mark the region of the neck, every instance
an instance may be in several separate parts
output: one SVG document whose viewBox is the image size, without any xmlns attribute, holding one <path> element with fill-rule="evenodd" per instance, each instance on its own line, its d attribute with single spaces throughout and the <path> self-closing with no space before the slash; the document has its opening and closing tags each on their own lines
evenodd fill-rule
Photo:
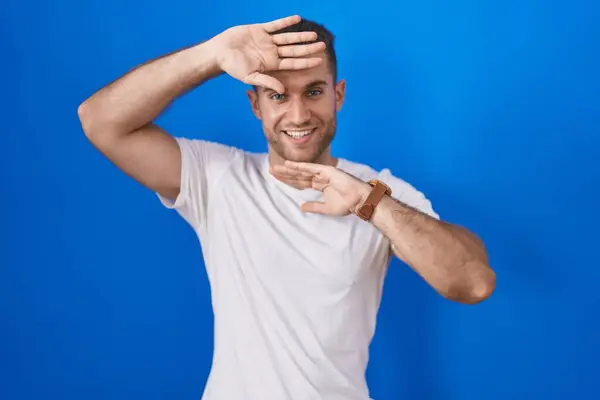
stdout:
<svg viewBox="0 0 600 400">
<path fill-rule="evenodd" d="M 335 166 L 337 165 L 338 159 L 332 156 L 329 147 L 315 160 L 305 161 L 306 162 L 324 165 Z M 272 167 L 276 165 L 283 165 L 286 160 L 282 157 L 276 152 L 270 148 L 268 152 L 269 160 L 269 165 Z M 301 161 L 299 160 L 292 160 L 295 161 Z"/>
</svg>

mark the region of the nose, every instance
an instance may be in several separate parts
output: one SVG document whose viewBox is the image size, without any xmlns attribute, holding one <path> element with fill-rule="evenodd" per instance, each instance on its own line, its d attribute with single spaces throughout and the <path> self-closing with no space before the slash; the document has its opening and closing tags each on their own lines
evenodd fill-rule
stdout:
<svg viewBox="0 0 600 400">
<path fill-rule="evenodd" d="M 287 112 L 287 116 L 290 122 L 298 126 L 301 126 L 309 121 L 311 117 L 311 113 L 309 108 L 305 105 L 303 99 L 294 99 L 290 102 L 290 106 Z"/>
</svg>

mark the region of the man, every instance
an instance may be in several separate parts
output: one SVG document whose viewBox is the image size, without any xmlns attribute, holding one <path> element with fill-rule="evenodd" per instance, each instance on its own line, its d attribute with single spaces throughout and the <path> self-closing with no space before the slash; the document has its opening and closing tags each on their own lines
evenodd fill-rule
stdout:
<svg viewBox="0 0 600 400">
<path fill-rule="evenodd" d="M 215 320 L 215 343 L 213 363 L 203 400 L 279 399 L 370 399 L 365 374 L 385 272 L 393 253 L 411 267 L 441 295 L 455 301 L 472 304 L 488 298 L 495 287 L 495 273 L 490 269 L 483 244 L 468 230 L 439 220 L 428 199 L 411 185 L 389 173 L 333 156 L 329 149 L 336 130 L 336 114 L 344 101 L 345 81 L 338 80 L 332 34 L 319 24 L 293 16 L 266 23 L 231 27 L 207 41 L 141 65 L 83 102 L 78 111 L 87 138 L 108 158 L 130 176 L 157 193 L 164 206 L 175 210 L 192 226 L 201 241 L 211 287 Z M 172 137 L 152 122 L 175 98 L 224 72 L 254 87 L 247 92 L 253 111 L 262 124 L 268 144 L 268 154 L 252 153 L 218 143 Z"/>
</svg>

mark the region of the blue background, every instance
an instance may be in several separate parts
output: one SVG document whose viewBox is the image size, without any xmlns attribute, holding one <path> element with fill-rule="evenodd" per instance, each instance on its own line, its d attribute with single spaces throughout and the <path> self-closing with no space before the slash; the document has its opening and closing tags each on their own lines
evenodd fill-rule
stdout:
<svg viewBox="0 0 600 400">
<path fill-rule="evenodd" d="M 206 380 L 212 356 L 212 319 L 209 290 L 198 241 L 184 221 L 160 205 L 155 195 L 131 180 L 100 155 L 84 137 L 76 114 L 77 106 L 93 92 L 144 61 L 206 39 L 232 25 L 266 21 L 295 13 L 324 23 L 336 33 L 341 77 L 348 79 L 347 101 L 340 115 L 334 153 L 379 168 L 387 167 L 426 193 L 444 219 L 470 227 L 485 240 L 498 280 L 494 297 L 477 306 L 458 305 L 442 299 L 406 266 L 394 260 L 387 281 L 367 379 L 376 400 L 408 399 L 441 400 L 600 398 L 599 264 L 598 257 L 600 187 L 600 22 L 598 2 L 533 0 L 388 2 L 373 0 L 364 5 L 318 1 L 299 2 L 292 8 L 279 1 L 245 2 L 151 1 L 55 2 L 3 0 L 0 15 L 0 46 L 2 79 L 0 146 L 0 318 L 0 399 L 199 399 Z M 180 99 L 158 121 L 173 134 L 214 140 L 252 150 L 265 150 L 263 134 L 249 107 L 243 84 L 222 76 Z"/>
</svg>

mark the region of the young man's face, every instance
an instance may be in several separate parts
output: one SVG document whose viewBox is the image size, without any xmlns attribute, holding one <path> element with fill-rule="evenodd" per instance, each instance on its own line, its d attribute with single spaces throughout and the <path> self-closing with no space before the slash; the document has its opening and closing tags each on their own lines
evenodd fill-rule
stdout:
<svg viewBox="0 0 600 400">
<path fill-rule="evenodd" d="M 345 89 L 345 81 L 335 84 L 327 60 L 327 56 L 324 52 L 318 56 L 324 59 L 323 63 L 316 67 L 308 69 L 291 71 L 277 71 L 268 74 L 279 80 L 287 90 L 283 95 L 269 89 L 259 87 L 255 90 L 249 90 L 248 95 L 252 105 L 253 112 L 262 122 L 264 132 L 269 144 L 271 156 L 286 160 L 326 163 L 330 162 L 330 146 L 336 131 L 336 114 L 341 107 L 343 101 Z"/>
</svg>

